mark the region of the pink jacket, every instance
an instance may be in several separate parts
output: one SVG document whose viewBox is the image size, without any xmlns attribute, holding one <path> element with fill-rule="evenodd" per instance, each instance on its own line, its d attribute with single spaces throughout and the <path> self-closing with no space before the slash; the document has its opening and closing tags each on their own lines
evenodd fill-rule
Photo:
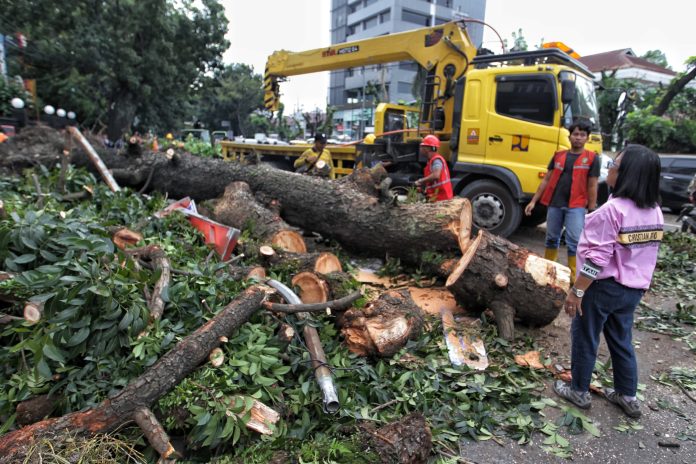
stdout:
<svg viewBox="0 0 696 464">
<path fill-rule="evenodd" d="M 649 287 L 656 264 L 660 242 L 663 236 L 664 219 L 660 207 L 642 209 L 637 207 L 633 201 L 625 198 L 616 198 L 610 197 L 609 201 L 585 218 L 585 225 L 577 247 L 578 272 L 589 276 L 594 271 L 596 279 L 614 278 L 619 283 L 630 288 L 645 289 Z M 589 259 L 589 273 L 585 264 Z"/>
</svg>

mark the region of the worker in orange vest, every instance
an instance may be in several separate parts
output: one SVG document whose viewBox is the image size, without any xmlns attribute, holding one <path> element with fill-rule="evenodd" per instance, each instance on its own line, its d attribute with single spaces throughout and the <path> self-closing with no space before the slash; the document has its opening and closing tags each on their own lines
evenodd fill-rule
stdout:
<svg viewBox="0 0 696 464">
<path fill-rule="evenodd" d="M 3 129 L 1 127 L 0 130 L 0 143 L 1 143 L 5 142 L 8 138 L 9 137 L 5 134 Z"/>
<path fill-rule="evenodd" d="M 591 132 L 591 123 L 581 118 L 569 126 L 571 149 L 556 152 L 550 161 L 547 173 L 529 204 L 525 207 L 525 215 L 531 215 L 538 200 L 547 207 L 547 223 L 545 246 L 545 258 L 553 261 L 557 261 L 561 235 L 564 228 L 568 250 L 568 266 L 571 271 L 571 285 L 576 279 L 576 251 L 579 238 L 584 226 L 585 214 L 597 208 L 598 177 L 600 173 L 599 157 L 593 152 L 584 148 Z"/>
<path fill-rule="evenodd" d="M 424 177 L 415 181 L 417 187 L 425 186 L 424 192 L 429 201 L 434 202 L 439 201 L 448 200 L 453 198 L 453 190 L 449 171 L 446 160 L 438 153 L 440 146 L 440 142 L 437 136 L 433 135 L 426 135 L 420 145 L 420 154 L 428 157 L 428 162 L 425 167 L 424 172 Z"/>
</svg>

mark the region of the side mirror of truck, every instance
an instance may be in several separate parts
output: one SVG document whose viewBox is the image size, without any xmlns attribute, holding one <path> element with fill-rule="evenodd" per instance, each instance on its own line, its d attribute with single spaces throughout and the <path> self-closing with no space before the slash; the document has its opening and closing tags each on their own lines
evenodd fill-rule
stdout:
<svg viewBox="0 0 696 464">
<path fill-rule="evenodd" d="M 561 81 L 561 100 L 563 104 L 568 104 L 572 103 L 574 97 L 575 91 L 575 86 L 576 84 L 574 80 L 568 80 L 570 79 Z"/>
</svg>

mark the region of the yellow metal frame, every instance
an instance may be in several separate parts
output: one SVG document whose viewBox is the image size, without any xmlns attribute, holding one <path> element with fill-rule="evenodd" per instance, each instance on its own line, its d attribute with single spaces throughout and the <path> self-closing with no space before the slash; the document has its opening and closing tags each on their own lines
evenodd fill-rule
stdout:
<svg viewBox="0 0 696 464">
<path fill-rule="evenodd" d="M 246 154 L 251 154 L 258 156 L 269 156 L 297 158 L 312 145 L 307 144 L 299 145 L 275 145 L 253 144 L 244 144 L 227 141 L 220 142 L 222 156 L 225 161 L 241 162 Z M 326 148 L 330 151 L 333 163 L 332 177 L 336 178 L 350 174 L 353 170 L 354 163 L 356 156 L 356 146 L 329 145 Z"/>
</svg>

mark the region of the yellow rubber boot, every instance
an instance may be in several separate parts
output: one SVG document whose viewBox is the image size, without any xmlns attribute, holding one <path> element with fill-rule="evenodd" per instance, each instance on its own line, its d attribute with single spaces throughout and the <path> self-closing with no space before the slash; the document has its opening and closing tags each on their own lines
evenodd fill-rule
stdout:
<svg viewBox="0 0 696 464">
<path fill-rule="evenodd" d="M 558 255 L 558 248 L 546 248 L 545 251 L 544 258 L 553 261 L 557 261 Z"/>
<path fill-rule="evenodd" d="M 570 269 L 570 282 L 571 286 L 574 285 L 575 280 L 576 276 L 576 256 L 568 256 L 568 266 Z"/>
</svg>

